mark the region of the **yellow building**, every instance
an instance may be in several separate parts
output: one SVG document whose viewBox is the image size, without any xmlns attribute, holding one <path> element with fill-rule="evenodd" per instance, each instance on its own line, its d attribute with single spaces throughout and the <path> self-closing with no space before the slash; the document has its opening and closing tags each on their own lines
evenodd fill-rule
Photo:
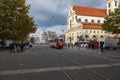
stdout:
<svg viewBox="0 0 120 80">
<path fill-rule="evenodd" d="M 68 43 L 73 43 L 73 44 L 78 41 L 79 41 L 80 38 L 78 37 L 82 36 L 84 39 L 85 40 L 91 40 L 89 39 L 93 40 L 96 39 L 94 40 L 99 40 L 101 37 L 106 38 L 111 36 L 115 36 L 115 35 L 108 33 L 102 30 L 102 26 L 101 26 L 104 21 L 104 17 L 110 13 L 108 12 L 114 11 L 115 8 L 119 8 L 118 7 L 119 0 L 107 0 L 106 3 L 106 9 L 102 9 L 94 8 L 79 6 L 74 5 L 70 6 L 69 7 L 68 17 L 67 22 L 67 29 L 65 35 L 65 42 Z"/>
</svg>

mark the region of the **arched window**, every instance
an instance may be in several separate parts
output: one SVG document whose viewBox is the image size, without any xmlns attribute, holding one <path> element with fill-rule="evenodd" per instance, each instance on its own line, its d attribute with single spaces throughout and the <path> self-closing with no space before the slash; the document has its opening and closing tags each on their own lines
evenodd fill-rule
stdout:
<svg viewBox="0 0 120 80">
<path fill-rule="evenodd" d="M 99 33 L 99 30 L 96 32 Z"/>
<path fill-rule="evenodd" d="M 88 22 L 87 18 L 86 20 L 85 18 L 85 22 Z"/>
<path fill-rule="evenodd" d="M 111 13 L 111 9 L 108 10 L 109 14 Z"/>
<path fill-rule="evenodd" d="M 94 23 L 94 20 L 93 19 L 90 21 Z"/>
<path fill-rule="evenodd" d="M 96 38 L 96 35 L 93 35 L 93 38 Z"/>
<path fill-rule="evenodd" d="M 85 38 L 89 38 L 89 37 L 86 33 Z"/>
<path fill-rule="evenodd" d="M 81 21 L 80 17 L 77 21 L 77 22 L 81 22 Z"/>
<path fill-rule="evenodd" d="M 90 29 L 90 34 L 92 32 Z"/>
<path fill-rule="evenodd" d="M 117 1 L 115 1 L 115 6 L 117 6 Z"/>
<path fill-rule="evenodd" d="M 99 23 L 101 23 L 99 19 L 98 22 Z"/>
<path fill-rule="evenodd" d="M 103 38 L 103 35 L 101 35 L 100 38 Z"/>
</svg>

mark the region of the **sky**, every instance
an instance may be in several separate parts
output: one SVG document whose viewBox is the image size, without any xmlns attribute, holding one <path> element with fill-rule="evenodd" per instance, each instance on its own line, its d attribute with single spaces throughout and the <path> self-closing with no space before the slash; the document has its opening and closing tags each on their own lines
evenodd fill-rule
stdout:
<svg viewBox="0 0 120 80">
<path fill-rule="evenodd" d="M 27 0 L 27 4 L 28 4 L 32 5 L 30 7 L 29 15 L 33 17 L 37 28 L 40 28 L 44 30 L 44 31 L 51 30 L 56 32 L 60 34 L 60 32 L 61 34 L 63 29 L 65 32 L 66 28 L 67 21 L 68 11 L 68 6 L 73 5 L 84 6 L 89 7 L 100 8 L 105 9 L 106 7 L 105 8 L 106 2 L 106 0 Z"/>
</svg>

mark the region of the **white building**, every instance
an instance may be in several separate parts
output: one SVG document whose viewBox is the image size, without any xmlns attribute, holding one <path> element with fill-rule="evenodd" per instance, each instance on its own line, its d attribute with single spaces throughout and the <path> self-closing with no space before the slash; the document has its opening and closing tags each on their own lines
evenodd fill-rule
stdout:
<svg viewBox="0 0 120 80">
<path fill-rule="evenodd" d="M 34 39 L 34 43 L 37 44 L 44 43 L 43 36 L 42 37 L 43 32 L 42 29 L 38 28 L 37 29 L 35 33 L 31 33 L 29 36 L 30 38 L 33 37 Z"/>
<path fill-rule="evenodd" d="M 110 13 L 108 12 L 114 11 L 115 8 L 119 8 L 118 7 L 119 0 L 107 0 L 106 3 L 106 9 L 102 9 L 94 8 L 79 6 L 73 5 L 75 6 L 69 6 L 69 10 L 67 24 L 68 22 L 67 26 L 67 30 L 65 36 L 65 42 L 68 43 L 72 43 L 70 42 L 75 43 L 77 40 L 78 42 L 78 37 L 80 37 L 82 35 L 85 40 L 94 39 L 98 40 L 100 37 L 104 37 L 105 38 L 109 36 L 114 36 L 113 34 L 109 34 L 106 32 L 102 30 L 102 26 L 101 26 L 104 21 L 104 17 Z"/>
</svg>

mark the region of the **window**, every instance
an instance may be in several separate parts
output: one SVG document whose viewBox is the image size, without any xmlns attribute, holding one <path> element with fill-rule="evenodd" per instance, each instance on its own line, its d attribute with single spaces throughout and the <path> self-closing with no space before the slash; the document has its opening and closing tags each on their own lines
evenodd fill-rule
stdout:
<svg viewBox="0 0 120 80">
<path fill-rule="evenodd" d="M 92 20 L 90 21 L 94 23 L 94 20 Z"/>
<path fill-rule="evenodd" d="M 71 19 L 70 21 L 70 30 L 72 26 L 71 23 Z"/>
<path fill-rule="evenodd" d="M 81 21 L 80 17 L 78 20 L 77 18 L 77 22 L 81 22 Z"/>
<path fill-rule="evenodd" d="M 91 29 L 90 32 L 91 34 Z"/>
<path fill-rule="evenodd" d="M 95 29 L 94 32 L 95 33 L 96 33 Z"/>
<path fill-rule="evenodd" d="M 115 1 L 115 6 L 117 6 L 117 1 Z"/>
<path fill-rule="evenodd" d="M 111 5 L 112 4 L 108 3 L 108 7 L 111 7 Z"/>
<path fill-rule="evenodd" d="M 96 32 L 99 33 L 99 30 Z"/>
<path fill-rule="evenodd" d="M 78 36 L 78 31 L 77 34 Z"/>
<path fill-rule="evenodd" d="M 111 9 L 108 10 L 109 14 L 111 13 Z"/>
<path fill-rule="evenodd" d="M 96 35 L 93 35 L 93 38 L 96 38 Z"/>
<path fill-rule="evenodd" d="M 88 32 L 86 29 L 86 34 Z"/>
<path fill-rule="evenodd" d="M 99 23 L 101 23 L 99 19 L 98 22 Z"/>
<path fill-rule="evenodd" d="M 101 35 L 100 38 L 103 38 L 103 35 Z"/>
<path fill-rule="evenodd" d="M 86 20 L 85 18 L 85 22 L 88 22 L 87 18 Z"/>
</svg>

